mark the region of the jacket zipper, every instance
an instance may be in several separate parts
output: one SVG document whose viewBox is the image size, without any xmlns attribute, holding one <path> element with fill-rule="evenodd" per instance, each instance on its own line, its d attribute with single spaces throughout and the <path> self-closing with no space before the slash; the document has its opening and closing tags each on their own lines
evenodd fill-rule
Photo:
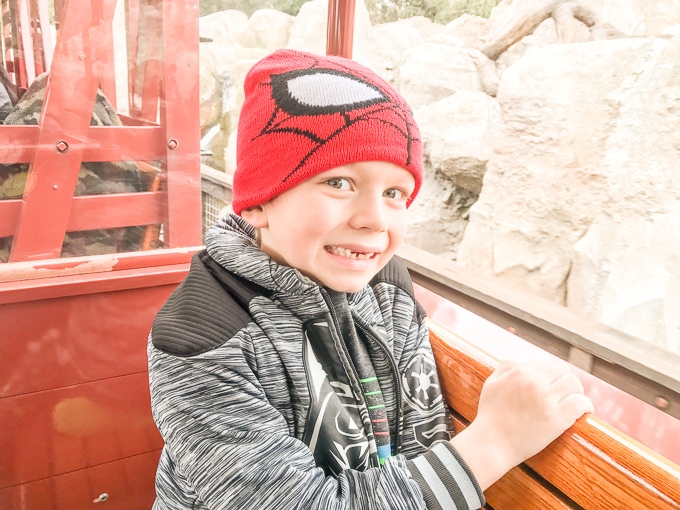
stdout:
<svg viewBox="0 0 680 510">
<path fill-rule="evenodd" d="M 393 356 L 388 347 L 383 341 L 383 340 L 375 336 L 358 321 L 357 324 L 368 338 L 377 344 L 386 356 L 392 368 L 392 377 L 396 384 L 396 429 L 397 435 L 395 443 L 395 452 L 398 454 L 401 450 L 402 432 L 400 424 L 402 419 L 402 389 L 397 366 Z"/>
<path fill-rule="evenodd" d="M 325 289 L 320 288 L 321 293 L 328 307 L 331 317 L 334 331 L 337 337 L 345 359 L 345 366 L 349 365 L 352 374 L 348 374 L 352 380 L 353 385 L 361 406 L 365 409 L 366 413 L 370 421 L 370 414 L 368 411 L 365 400 L 363 396 L 363 391 L 360 382 L 360 378 L 352 361 L 349 352 L 342 339 L 342 333 L 339 327 L 339 321 L 332 301 Z M 367 433 L 367 426 L 371 426 L 370 431 L 373 432 L 371 425 L 364 422 L 362 425 Z"/>
<path fill-rule="evenodd" d="M 395 452 L 399 454 L 401 450 L 402 434 L 401 425 L 402 415 L 402 389 L 397 366 L 393 356 L 389 349 L 382 340 L 374 336 L 362 326 L 360 322 L 355 322 L 365 334 L 376 343 L 387 357 L 392 368 L 392 377 L 396 384 L 396 424 L 395 429 L 397 433 L 395 441 Z M 336 335 L 342 340 L 342 335 L 338 326 L 339 322 L 331 299 L 325 289 L 320 288 L 323 297 L 329 309 Z M 340 344 L 347 363 L 351 368 L 355 384 L 360 380 L 345 344 L 341 340 Z M 365 409 L 366 404 L 361 391 L 360 390 L 359 397 Z M 358 389 L 361 390 L 361 386 L 359 383 Z M 354 318 L 350 311 L 350 315 Z"/>
</svg>

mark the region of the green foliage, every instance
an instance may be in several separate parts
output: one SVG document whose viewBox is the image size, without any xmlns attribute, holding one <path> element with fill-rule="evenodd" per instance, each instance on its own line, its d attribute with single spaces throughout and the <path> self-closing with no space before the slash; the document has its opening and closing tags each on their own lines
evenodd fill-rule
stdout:
<svg viewBox="0 0 680 510">
<path fill-rule="evenodd" d="M 493 9 L 501 0 L 365 0 L 371 19 L 374 24 L 389 22 L 416 16 L 424 16 L 440 24 L 445 24 L 466 13 L 488 18 Z M 200 0 L 199 7 L 201 16 L 229 9 L 240 10 L 249 16 L 256 10 L 264 8 L 272 8 L 293 15 L 297 15 L 301 6 L 306 0 Z"/>
<path fill-rule="evenodd" d="M 302 5 L 306 0 L 276 0 L 276 9 L 291 15 L 296 16 L 299 12 Z"/>
<path fill-rule="evenodd" d="M 241 11 L 249 16 L 257 10 L 267 8 L 272 8 L 291 15 L 297 15 L 301 6 L 306 0 L 200 0 L 199 5 L 199 15 L 204 16 L 215 12 L 233 9 Z"/>
<path fill-rule="evenodd" d="M 431 0 L 437 10 L 434 19 L 437 23 L 446 24 L 464 14 L 474 15 L 486 18 L 490 16 L 491 12 L 500 2 L 500 0 Z"/>
<path fill-rule="evenodd" d="M 395 21 L 416 16 L 424 16 L 434 20 L 437 13 L 436 8 L 433 4 L 433 0 L 365 0 L 366 6 L 369 12 L 372 23 L 377 24 Z"/>
<path fill-rule="evenodd" d="M 500 3 L 500 0 L 365 0 L 372 20 L 374 24 L 384 23 L 415 16 L 425 16 L 440 24 L 446 24 L 464 14 L 476 15 L 488 18 L 493 8 Z"/>
</svg>

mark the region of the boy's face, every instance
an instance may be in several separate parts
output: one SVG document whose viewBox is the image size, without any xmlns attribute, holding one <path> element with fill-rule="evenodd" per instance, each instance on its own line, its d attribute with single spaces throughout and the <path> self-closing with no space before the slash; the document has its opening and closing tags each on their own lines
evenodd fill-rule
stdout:
<svg viewBox="0 0 680 510">
<path fill-rule="evenodd" d="M 415 189 L 415 179 L 409 171 L 395 164 L 381 161 L 355 163 L 339 167 L 319 174 L 281 194 L 268 202 L 242 211 L 242 217 L 260 230 L 262 249 L 278 263 L 293 267 L 318 283 L 337 291 L 356 292 L 362 288 L 388 263 L 405 237 L 407 221 L 407 200 Z"/>
</svg>

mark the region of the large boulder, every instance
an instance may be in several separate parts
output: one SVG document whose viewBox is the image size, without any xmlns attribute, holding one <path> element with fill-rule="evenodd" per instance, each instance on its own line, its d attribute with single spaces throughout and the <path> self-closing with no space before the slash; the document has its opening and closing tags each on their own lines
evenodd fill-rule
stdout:
<svg viewBox="0 0 680 510">
<path fill-rule="evenodd" d="M 271 52 L 277 49 L 284 48 L 288 44 L 291 30 L 295 17 L 274 9 L 261 9 L 254 12 L 250 17 L 244 31 L 242 38 L 243 45 L 247 47 L 257 48 L 261 48 Z"/>
<path fill-rule="evenodd" d="M 491 143 L 500 127 L 500 108 L 496 100 L 481 92 L 462 91 L 446 98 L 419 108 L 414 114 L 419 125 L 427 159 L 425 183 L 418 198 L 411 207 L 409 232 L 407 242 L 449 259 L 455 259 L 457 250 L 466 229 L 469 209 L 476 202 L 482 187 L 482 181 L 487 163 L 492 154 Z"/>
<path fill-rule="evenodd" d="M 424 43 L 424 39 L 419 30 L 404 20 L 381 24 L 373 27 L 370 34 L 376 61 L 380 66 L 388 72 L 388 79 L 393 81 L 393 71 L 400 65 L 404 52 L 413 47 Z"/>
<path fill-rule="evenodd" d="M 428 42 L 448 44 L 454 46 L 476 48 L 480 48 L 488 35 L 491 27 L 488 19 L 478 16 L 464 14 L 445 25 L 438 33 L 432 35 L 428 38 Z"/>
<path fill-rule="evenodd" d="M 484 86 L 478 70 L 477 50 L 456 47 L 445 44 L 431 43 L 426 43 L 407 50 L 404 54 L 403 60 L 395 75 L 394 80 L 397 87 L 412 108 L 416 109 L 422 106 L 445 98 L 461 90 L 476 91 L 484 91 Z"/>
<path fill-rule="evenodd" d="M 420 125 L 425 151 L 429 157 L 429 161 L 434 170 L 441 173 L 459 187 L 478 195 L 481 191 L 483 178 L 487 163 L 492 155 L 492 141 L 499 133 L 501 121 L 501 110 L 497 101 L 482 92 L 462 91 L 443 99 L 422 107 L 416 111 L 416 119 Z"/>
<path fill-rule="evenodd" d="M 603 20 L 611 24 L 626 34 L 636 36 L 660 35 L 667 32 L 670 27 L 680 23 L 680 5 L 677 0 L 618 0 L 614 3 L 610 0 L 588 0 L 588 6 L 598 12 Z"/>
<path fill-rule="evenodd" d="M 214 43 L 210 48 L 218 56 L 223 58 L 229 56 L 236 49 L 242 46 L 242 38 L 248 24 L 248 16 L 242 11 L 232 9 L 230 10 L 221 11 L 199 18 L 199 36 Z M 221 65 L 229 65 L 228 61 L 225 58 Z"/>
<path fill-rule="evenodd" d="M 660 305 L 660 300 L 672 293 L 669 282 L 677 281 L 680 270 L 676 232 L 680 231 L 677 210 L 680 193 L 680 58 L 680 38 L 653 38 L 628 38 L 534 48 L 503 74 L 498 95 L 504 122 L 485 175 L 481 195 L 471 211 L 470 222 L 457 256 L 460 263 L 502 278 L 556 302 L 565 304 L 616 327 L 667 346 L 672 342 L 666 322 L 677 296 Z M 644 259 L 652 263 L 647 273 L 637 265 L 643 260 L 630 254 L 646 254 Z M 635 225 L 636 236 L 624 234 L 629 225 Z M 670 236 L 664 243 L 657 242 L 663 230 Z M 640 309 L 634 303 L 646 302 Z M 641 313 L 647 319 L 638 322 Z"/>
<path fill-rule="evenodd" d="M 567 306 L 638 337 L 644 338 L 658 345 L 680 353 L 680 258 L 680 203 L 676 202 L 665 212 L 649 217 L 634 209 L 627 216 L 602 214 L 591 224 L 586 233 L 574 246 L 573 264 L 568 280 Z"/>
</svg>

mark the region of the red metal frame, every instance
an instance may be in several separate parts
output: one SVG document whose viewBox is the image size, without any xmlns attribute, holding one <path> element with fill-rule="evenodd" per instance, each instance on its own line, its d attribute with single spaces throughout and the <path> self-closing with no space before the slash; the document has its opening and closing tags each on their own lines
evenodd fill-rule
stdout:
<svg viewBox="0 0 680 510">
<path fill-rule="evenodd" d="M 146 338 L 156 312 L 188 271 L 190 258 L 199 247 L 186 248 L 0 265 L 0 323 L 4 324 L 0 344 L 0 356 L 4 361 L 0 377 L 0 437 L 0 508 L 11 510 L 46 508 L 57 510 L 87 509 L 103 492 L 110 496 L 105 507 L 123 510 L 149 510 L 154 500 L 154 477 L 162 443 L 149 410 L 148 378 L 146 372 Z"/>
<path fill-rule="evenodd" d="M 0 320 L 9 321 L 2 334 L 14 341 L 0 343 L 0 353 L 6 364 L 0 375 L 2 390 L 0 394 L 0 448 L 3 452 L 0 467 L 0 509 L 48 508 L 58 510 L 86 509 L 103 492 L 111 495 L 110 507 L 128 510 L 145 510 L 151 507 L 154 496 L 153 480 L 162 442 L 149 411 L 148 378 L 146 372 L 145 338 L 157 309 L 175 287 L 177 280 L 142 284 L 143 276 L 130 274 L 122 288 L 110 288 L 111 280 L 97 282 L 87 294 L 71 292 L 57 299 L 38 299 L 40 289 L 34 287 L 28 291 L 27 300 L 3 304 L 0 308 Z"/>
</svg>

